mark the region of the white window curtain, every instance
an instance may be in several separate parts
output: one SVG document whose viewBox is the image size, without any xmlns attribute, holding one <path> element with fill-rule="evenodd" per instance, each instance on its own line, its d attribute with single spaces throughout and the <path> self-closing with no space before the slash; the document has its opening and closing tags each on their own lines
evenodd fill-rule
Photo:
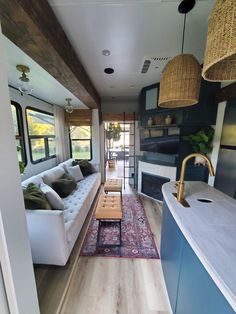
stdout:
<svg viewBox="0 0 236 314">
<path fill-rule="evenodd" d="M 56 146 L 57 164 L 62 162 L 68 158 L 69 157 L 69 153 L 68 136 L 65 125 L 65 113 L 64 108 L 54 105 L 54 114 L 55 122 L 56 142 Z"/>
</svg>

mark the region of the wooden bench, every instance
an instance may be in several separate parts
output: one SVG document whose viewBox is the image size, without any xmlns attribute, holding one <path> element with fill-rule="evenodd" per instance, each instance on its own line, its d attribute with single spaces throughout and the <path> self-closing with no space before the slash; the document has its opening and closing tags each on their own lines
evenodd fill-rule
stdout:
<svg viewBox="0 0 236 314">
<path fill-rule="evenodd" d="M 105 182 L 104 187 L 104 191 L 107 195 L 108 192 L 120 192 L 121 199 L 122 197 L 122 180 L 120 179 L 109 179 Z"/>
<path fill-rule="evenodd" d="M 122 207 L 121 198 L 120 196 L 106 195 L 101 195 L 99 198 L 95 213 L 95 217 L 99 222 L 97 240 L 97 247 L 108 247 L 121 246 L 122 244 L 121 226 L 122 214 Z M 119 228 L 120 238 L 119 244 L 101 244 L 99 240 L 100 240 L 100 234 L 101 228 L 104 223 L 106 224 L 108 222 L 116 222 L 119 224 Z"/>
</svg>

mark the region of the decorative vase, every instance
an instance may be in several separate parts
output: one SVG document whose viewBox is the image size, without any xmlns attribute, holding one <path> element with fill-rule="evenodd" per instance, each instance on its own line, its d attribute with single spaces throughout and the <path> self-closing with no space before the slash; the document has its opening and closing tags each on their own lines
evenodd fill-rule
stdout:
<svg viewBox="0 0 236 314">
<path fill-rule="evenodd" d="M 152 126 L 153 124 L 153 118 L 151 117 L 149 117 L 147 124 L 148 122 L 148 126 Z"/>
<path fill-rule="evenodd" d="M 206 160 L 200 156 L 196 156 L 195 158 L 194 165 L 197 166 L 202 166 L 200 165 L 205 166 L 206 164 Z"/>
<path fill-rule="evenodd" d="M 169 125 L 170 124 L 172 123 L 172 117 L 169 115 L 167 115 L 165 119 L 165 124 Z"/>
</svg>

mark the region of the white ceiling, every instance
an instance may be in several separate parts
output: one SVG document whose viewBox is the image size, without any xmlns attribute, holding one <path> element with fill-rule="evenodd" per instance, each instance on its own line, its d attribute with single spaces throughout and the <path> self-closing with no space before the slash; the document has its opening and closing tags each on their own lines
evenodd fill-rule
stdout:
<svg viewBox="0 0 236 314">
<path fill-rule="evenodd" d="M 9 84 L 15 87 L 17 86 L 18 78 L 22 75 L 16 68 L 16 64 L 23 64 L 29 66 L 30 72 L 28 75 L 31 84 L 34 89 L 32 95 L 36 96 L 51 103 L 59 105 L 64 107 L 66 102 L 65 103 L 65 98 L 72 98 L 72 103 L 75 108 L 87 108 L 84 104 L 62 85 L 53 77 L 20 49 L 8 39 L 3 35 L 3 41 L 5 49 L 5 58 L 7 66 L 8 78 Z"/>
<path fill-rule="evenodd" d="M 183 16 L 176 11 L 180 1 L 166 0 L 112 0 L 48 0 L 51 6 L 85 68 L 98 91 L 103 98 L 118 97 L 132 98 L 137 96 L 143 86 L 147 86 L 160 80 L 161 73 L 166 62 L 158 62 L 158 69 L 154 67 L 144 75 L 140 73 L 143 62 L 146 56 L 161 57 L 172 57 L 180 53 L 181 47 L 183 20 Z M 186 30 L 184 52 L 194 54 L 201 64 L 203 62 L 208 18 L 216 0 L 197 0 L 194 8 L 187 16 Z M 105 67 L 113 67 L 115 71 L 113 75 L 108 75 L 103 72 Z M 106 57 L 101 54 L 103 49 L 111 50 L 111 55 Z"/>
</svg>

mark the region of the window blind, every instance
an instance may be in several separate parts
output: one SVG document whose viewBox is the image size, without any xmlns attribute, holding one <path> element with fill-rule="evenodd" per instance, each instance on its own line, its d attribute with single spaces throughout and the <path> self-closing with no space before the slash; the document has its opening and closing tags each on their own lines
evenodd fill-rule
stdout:
<svg viewBox="0 0 236 314">
<path fill-rule="evenodd" d="M 76 109 L 71 113 L 66 113 L 65 117 L 66 123 L 69 126 L 92 126 L 92 110 L 86 109 Z"/>
</svg>

